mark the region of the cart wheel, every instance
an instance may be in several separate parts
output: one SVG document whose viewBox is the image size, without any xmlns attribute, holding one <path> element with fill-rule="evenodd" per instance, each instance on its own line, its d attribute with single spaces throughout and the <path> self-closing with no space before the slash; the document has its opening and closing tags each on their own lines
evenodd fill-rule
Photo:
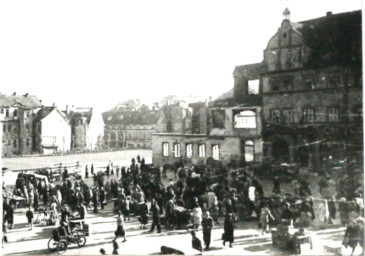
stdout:
<svg viewBox="0 0 365 256">
<path fill-rule="evenodd" d="M 58 242 L 57 246 L 57 250 L 58 254 L 61 254 L 67 251 L 68 245 L 67 241 L 63 240 L 62 240 Z"/>
<path fill-rule="evenodd" d="M 57 247 L 58 243 L 56 240 L 55 242 L 53 238 L 51 238 L 48 242 L 48 248 L 51 252 L 55 252 Z"/>
<path fill-rule="evenodd" d="M 86 243 L 86 238 L 84 236 L 80 236 L 77 240 L 77 243 L 79 247 L 83 247 Z"/>
</svg>

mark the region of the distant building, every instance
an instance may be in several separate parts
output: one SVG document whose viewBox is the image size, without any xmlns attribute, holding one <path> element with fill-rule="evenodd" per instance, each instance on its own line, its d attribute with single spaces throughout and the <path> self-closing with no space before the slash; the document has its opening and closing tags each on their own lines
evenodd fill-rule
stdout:
<svg viewBox="0 0 365 256">
<path fill-rule="evenodd" d="M 66 116 L 70 121 L 72 128 L 72 149 L 79 150 L 92 150 L 101 149 L 103 142 L 104 135 L 104 131 L 105 125 L 101 113 L 96 112 L 94 108 L 83 108 L 69 109 L 67 105 L 66 110 Z"/>
<path fill-rule="evenodd" d="M 123 108 L 114 108 L 113 110 L 103 113 L 103 115 L 105 126 L 104 144 L 109 148 L 119 149 L 124 148 L 139 148 L 152 149 L 152 134 L 158 132 L 182 132 L 186 129 L 190 129 L 190 125 L 188 120 L 189 113 L 189 109 L 182 107 L 177 103 L 174 105 L 164 105 L 160 107 L 154 107 L 152 111 L 146 107 L 142 109 L 135 110 Z"/>
<path fill-rule="evenodd" d="M 0 120 L 2 127 L 2 156 L 23 155 L 33 153 L 33 120 L 37 112 L 41 109 L 42 105 L 41 101 L 36 96 L 25 94 L 27 95 L 16 95 L 15 93 L 11 96 L 0 94 Z"/>
<path fill-rule="evenodd" d="M 52 106 L 53 107 L 43 107 L 37 114 L 34 121 L 34 141 L 36 150 L 41 153 L 46 154 L 63 153 L 71 151 L 71 127 L 70 123 L 65 114 L 56 107 Z"/>
</svg>

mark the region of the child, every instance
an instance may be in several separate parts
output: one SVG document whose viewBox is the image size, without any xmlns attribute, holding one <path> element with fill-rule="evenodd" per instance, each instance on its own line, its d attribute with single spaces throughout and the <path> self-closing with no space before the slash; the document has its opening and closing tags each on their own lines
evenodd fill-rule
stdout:
<svg viewBox="0 0 365 256">
<path fill-rule="evenodd" d="M 29 230 L 32 230 L 33 226 L 33 220 L 34 216 L 32 211 L 30 207 L 28 207 L 28 211 L 26 212 L 26 216 L 28 220 L 28 224 Z"/>
<path fill-rule="evenodd" d="M 268 207 L 266 201 L 265 203 L 264 201 L 263 206 L 261 209 L 260 217 L 260 221 L 262 228 L 262 235 L 263 235 L 265 231 L 266 233 L 269 226 L 269 217 L 275 220 L 275 219 L 272 215 Z"/>
</svg>

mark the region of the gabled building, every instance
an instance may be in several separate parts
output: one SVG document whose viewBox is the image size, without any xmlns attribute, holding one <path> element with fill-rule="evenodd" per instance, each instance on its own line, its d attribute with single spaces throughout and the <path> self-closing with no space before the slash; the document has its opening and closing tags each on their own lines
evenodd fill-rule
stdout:
<svg viewBox="0 0 365 256">
<path fill-rule="evenodd" d="M 78 108 L 69 110 L 67 105 L 66 114 L 67 118 L 69 119 L 72 127 L 72 149 L 79 150 L 92 150 L 101 149 L 103 142 L 105 125 L 101 114 L 96 111 L 92 108 Z"/>
<path fill-rule="evenodd" d="M 65 114 L 61 111 L 55 106 L 50 107 L 44 107 L 40 110 L 38 112 L 35 118 L 33 126 L 35 132 L 34 137 L 35 149 L 39 152 L 43 154 L 65 153 L 71 151 L 71 125 Z"/>
<path fill-rule="evenodd" d="M 41 109 L 42 105 L 41 101 L 36 96 L 27 94 L 23 95 L 16 95 L 15 93 L 11 96 L 0 94 L 0 121 L 2 128 L 2 156 L 23 155 L 33 153 L 33 120 L 38 111 Z"/>
<path fill-rule="evenodd" d="M 351 158 L 362 159 L 363 150 L 362 91 L 362 12 L 358 11 L 336 14 L 328 12 L 326 16 L 301 22 L 291 22 L 290 17 L 290 12 L 287 8 L 283 13 L 284 18 L 278 30 L 269 40 L 265 50 L 263 62 L 251 65 L 258 67 L 259 81 L 259 96 L 262 107 L 263 138 L 264 144 L 263 161 L 269 163 L 294 163 L 312 170 L 318 170 L 324 166 L 329 159 L 338 161 Z M 250 69 L 237 67 L 235 71 L 235 91 L 238 98 L 245 100 L 252 90 L 251 85 L 255 83 L 250 76 L 254 72 Z"/>
</svg>

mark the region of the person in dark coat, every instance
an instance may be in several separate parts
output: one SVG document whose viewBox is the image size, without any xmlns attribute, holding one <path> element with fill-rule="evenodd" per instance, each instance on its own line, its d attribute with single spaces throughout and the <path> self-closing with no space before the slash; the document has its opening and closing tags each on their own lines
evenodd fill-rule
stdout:
<svg viewBox="0 0 365 256">
<path fill-rule="evenodd" d="M 280 194 L 281 191 L 280 186 L 280 181 L 278 177 L 276 176 L 273 181 L 273 191 L 271 192 L 278 194 Z"/>
<path fill-rule="evenodd" d="M 6 215 L 6 221 L 7 219 L 9 229 L 12 229 L 14 225 L 14 209 L 12 204 L 10 204 L 7 210 Z"/>
<path fill-rule="evenodd" d="M 205 216 L 202 221 L 203 231 L 203 238 L 205 245 L 206 250 L 209 250 L 209 248 L 211 240 L 211 233 L 213 226 L 214 228 L 214 223 L 212 217 L 211 217 L 209 212 L 207 211 Z"/>
<path fill-rule="evenodd" d="M 34 206 L 34 212 L 37 212 L 38 211 L 39 201 L 39 194 L 37 190 L 38 189 L 35 189 L 34 194 L 34 203 L 33 208 Z"/>
<path fill-rule="evenodd" d="M 88 178 L 89 177 L 88 166 L 89 165 L 86 165 L 85 170 L 85 178 Z"/>
<path fill-rule="evenodd" d="M 152 217 L 152 223 L 150 231 L 151 233 L 154 231 L 155 225 L 157 228 L 157 233 L 161 233 L 160 218 L 160 209 L 155 199 L 152 199 L 151 207 Z"/>
<path fill-rule="evenodd" d="M 26 215 L 28 222 L 28 226 L 29 230 L 32 230 L 33 228 L 33 219 L 34 217 L 33 212 L 29 206 L 28 208 L 28 212 L 27 210 Z"/>
<path fill-rule="evenodd" d="M 146 224 L 148 223 L 148 207 L 146 203 L 142 203 L 144 204 L 140 204 L 140 220 L 139 218 L 141 225 L 141 229 L 144 229 Z"/>
<path fill-rule="evenodd" d="M 104 207 L 105 193 L 103 185 L 102 187 L 101 185 L 100 190 L 99 200 L 101 204 L 101 208 L 103 211 Z"/>
<path fill-rule="evenodd" d="M 109 180 L 110 172 L 110 165 L 108 164 L 106 168 L 106 174 Z"/>
<path fill-rule="evenodd" d="M 201 252 L 203 251 L 202 244 L 199 238 L 196 237 L 196 235 L 195 231 L 193 231 L 191 232 L 192 238 L 192 247 L 197 250 Z"/>
<path fill-rule="evenodd" d="M 116 176 L 119 177 L 119 175 L 120 169 L 118 165 L 116 168 Z"/>
<path fill-rule="evenodd" d="M 360 242 L 360 247 L 361 245 L 363 249 L 363 245 L 364 241 L 361 241 L 361 235 L 363 239 L 363 236 L 364 228 L 362 224 L 359 223 L 354 220 L 351 220 L 346 230 L 343 242 L 342 244 L 347 248 L 349 245 L 352 249 L 352 251 L 351 255 L 353 254 L 355 249 Z"/>
<path fill-rule="evenodd" d="M 328 201 L 329 218 L 329 221 L 328 219 L 329 224 L 333 224 L 333 220 L 335 220 L 336 216 L 336 212 L 335 197 L 331 197 Z"/>
<path fill-rule="evenodd" d="M 97 213 L 98 212 L 98 208 L 97 208 L 99 196 L 97 189 L 94 189 L 93 192 L 93 196 L 92 198 L 94 206 L 94 213 Z"/>
<path fill-rule="evenodd" d="M 94 175 L 94 167 L 92 163 L 91 166 L 91 174 Z"/>
<path fill-rule="evenodd" d="M 225 246 L 225 242 L 229 242 L 230 243 L 230 247 L 232 247 L 232 243 L 234 242 L 234 229 L 232 217 L 232 214 L 227 214 L 224 223 L 223 246 L 224 244 Z"/>
</svg>

